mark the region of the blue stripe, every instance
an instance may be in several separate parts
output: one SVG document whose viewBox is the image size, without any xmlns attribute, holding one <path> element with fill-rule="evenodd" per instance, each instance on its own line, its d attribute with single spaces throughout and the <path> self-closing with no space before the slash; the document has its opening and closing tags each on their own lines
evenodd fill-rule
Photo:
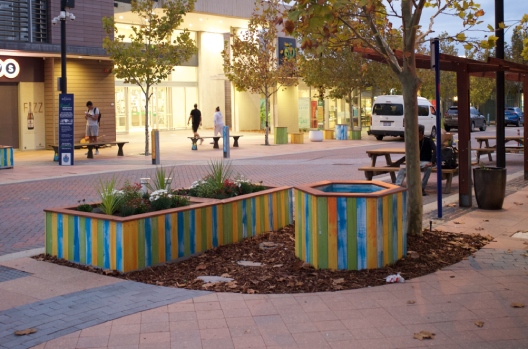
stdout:
<svg viewBox="0 0 528 349">
<path fill-rule="evenodd" d="M 58 234 L 57 232 L 58 250 L 58 258 L 63 258 L 63 215 L 61 214 L 57 214 L 57 226 Z"/>
<path fill-rule="evenodd" d="M 122 271 L 124 270 L 124 266 L 123 245 L 123 234 L 122 223 L 116 223 L 116 267 L 118 271 Z"/>
<path fill-rule="evenodd" d="M 367 229 L 366 218 L 366 198 L 359 198 L 356 200 L 357 210 L 357 248 L 358 270 L 365 269 L 366 267 L 366 248 L 367 250 L 366 241 L 366 233 Z"/>
<path fill-rule="evenodd" d="M 251 199 L 251 206 L 252 226 L 252 236 L 255 236 L 256 234 L 256 201 L 254 197 L 252 198 Z"/>
<path fill-rule="evenodd" d="M 304 243 L 306 260 L 307 263 L 312 263 L 310 252 L 311 241 L 310 238 L 310 231 L 309 227 L 310 217 L 310 209 L 309 205 L 310 197 L 312 197 L 305 193 L 303 196 L 305 198 L 303 199 L 304 205 L 304 217 L 305 225 L 304 223 L 305 245 Z M 298 218 L 301 219 L 301 217 Z"/>
<path fill-rule="evenodd" d="M 246 213 L 247 207 L 247 198 L 246 200 L 242 200 L 242 224 L 243 234 L 243 238 L 247 238 L 247 229 L 248 231 L 247 222 L 247 211 Z"/>
<path fill-rule="evenodd" d="M 14 166 L 14 153 L 12 148 L 9 149 L 10 155 L 10 166 Z"/>
<path fill-rule="evenodd" d="M 338 265 L 338 269 L 343 270 L 348 270 L 348 257 L 347 250 L 348 246 L 347 231 L 347 197 L 337 197 L 337 231 Z"/>
<path fill-rule="evenodd" d="M 378 256 L 377 267 L 380 268 L 384 266 L 384 250 L 383 221 L 383 198 L 377 198 L 377 252 Z"/>
<path fill-rule="evenodd" d="M 111 265 L 110 264 L 110 253 L 111 255 L 110 249 L 111 251 L 110 242 L 110 221 L 105 220 L 104 222 L 103 220 L 103 232 L 104 250 L 103 255 L 104 259 L 103 261 L 105 270 L 106 269 L 110 269 Z"/>
<path fill-rule="evenodd" d="M 213 205 L 215 206 L 212 206 L 212 246 L 214 247 L 218 247 L 218 220 L 217 205 Z"/>
<path fill-rule="evenodd" d="M 184 255 L 184 217 L 183 212 L 179 212 L 177 213 L 178 221 L 178 258 L 183 257 Z"/>
<path fill-rule="evenodd" d="M 80 262 L 80 240 L 79 221 L 80 217 L 78 216 L 74 216 L 74 240 L 73 245 L 74 251 L 74 255 L 73 257 L 75 262 L 78 263 Z"/>
<path fill-rule="evenodd" d="M 196 225 L 195 214 L 195 210 L 191 210 L 189 211 L 190 225 L 190 253 L 195 255 L 196 251 Z"/>
<path fill-rule="evenodd" d="M 166 261 L 169 261 L 173 259 L 172 256 L 172 233 L 171 235 L 172 229 L 172 223 L 171 216 L 172 215 L 169 214 L 165 215 L 165 251 Z"/>
<path fill-rule="evenodd" d="M 148 217 L 145 220 L 145 265 L 147 266 L 151 266 L 152 264 L 152 230 L 151 221 Z"/>
<path fill-rule="evenodd" d="M 92 262 L 92 219 L 90 218 L 86 218 L 85 221 L 86 241 L 86 264 L 91 266 Z"/>
<path fill-rule="evenodd" d="M 268 204 L 269 218 L 269 222 L 270 230 L 274 230 L 275 228 L 273 222 L 273 194 L 268 194 Z"/>
</svg>

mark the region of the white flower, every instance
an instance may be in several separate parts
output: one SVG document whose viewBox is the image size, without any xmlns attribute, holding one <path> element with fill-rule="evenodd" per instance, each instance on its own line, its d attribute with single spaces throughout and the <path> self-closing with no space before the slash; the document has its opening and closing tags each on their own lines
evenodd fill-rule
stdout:
<svg viewBox="0 0 528 349">
<path fill-rule="evenodd" d="M 151 202 L 159 199 L 165 197 L 171 198 L 172 196 L 173 195 L 169 194 L 167 190 L 163 189 L 159 189 L 151 193 L 149 199 Z"/>
</svg>

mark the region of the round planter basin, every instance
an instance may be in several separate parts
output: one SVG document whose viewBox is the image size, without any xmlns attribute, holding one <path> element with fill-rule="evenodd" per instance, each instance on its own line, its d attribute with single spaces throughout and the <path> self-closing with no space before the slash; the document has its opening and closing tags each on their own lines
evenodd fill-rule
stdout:
<svg viewBox="0 0 528 349">
<path fill-rule="evenodd" d="M 295 228 L 296 256 L 318 269 L 355 270 L 379 268 L 394 263 L 407 254 L 406 219 L 406 188 L 379 181 L 324 181 L 295 187 Z"/>
<path fill-rule="evenodd" d="M 323 134 L 322 130 L 310 130 L 309 133 L 309 140 L 312 142 L 322 142 L 323 140 Z"/>
</svg>

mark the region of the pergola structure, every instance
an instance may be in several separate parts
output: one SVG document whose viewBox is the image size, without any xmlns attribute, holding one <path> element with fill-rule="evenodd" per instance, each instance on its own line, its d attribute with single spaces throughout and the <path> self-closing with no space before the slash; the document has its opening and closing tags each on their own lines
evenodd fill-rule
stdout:
<svg viewBox="0 0 528 349">
<path fill-rule="evenodd" d="M 523 82 L 524 114 L 528 115 L 528 74 L 528 66 L 495 58 L 488 58 L 487 62 L 483 62 L 445 54 L 440 54 L 439 65 L 440 70 L 456 72 L 457 78 L 458 111 L 459 161 L 459 207 L 472 207 L 471 178 L 471 152 L 470 125 L 470 104 L 469 100 L 470 90 L 470 76 L 495 78 L 498 71 L 504 71 L 506 80 Z M 363 58 L 385 63 L 385 59 L 371 48 L 353 47 L 353 51 L 361 54 Z M 431 69 L 431 56 L 416 53 L 416 68 Z M 528 124 L 524 122 L 524 176 L 525 180 L 528 180 L 528 154 L 526 150 L 528 135 Z M 504 157 L 504 145 L 499 145 L 501 131 L 504 136 L 504 129 L 497 129 L 497 153 L 501 152 Z M 402 65 L 403 51 L 397 49 L 394 53 Z M 503 114 L 496 117 L 503 117 Z"/>
</svg>

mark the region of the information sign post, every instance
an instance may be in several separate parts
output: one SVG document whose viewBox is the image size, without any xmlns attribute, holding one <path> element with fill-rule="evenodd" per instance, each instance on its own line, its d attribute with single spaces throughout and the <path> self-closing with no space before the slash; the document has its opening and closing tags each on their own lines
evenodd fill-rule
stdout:
<svg viewBox="0 0 528 349">
<path fill-rule="evenodd" d="M 60 94 L 59 97 L 59 159 L 59 166 L 69 166 L 74 165 L 74 94 Z"/>
</svg>

